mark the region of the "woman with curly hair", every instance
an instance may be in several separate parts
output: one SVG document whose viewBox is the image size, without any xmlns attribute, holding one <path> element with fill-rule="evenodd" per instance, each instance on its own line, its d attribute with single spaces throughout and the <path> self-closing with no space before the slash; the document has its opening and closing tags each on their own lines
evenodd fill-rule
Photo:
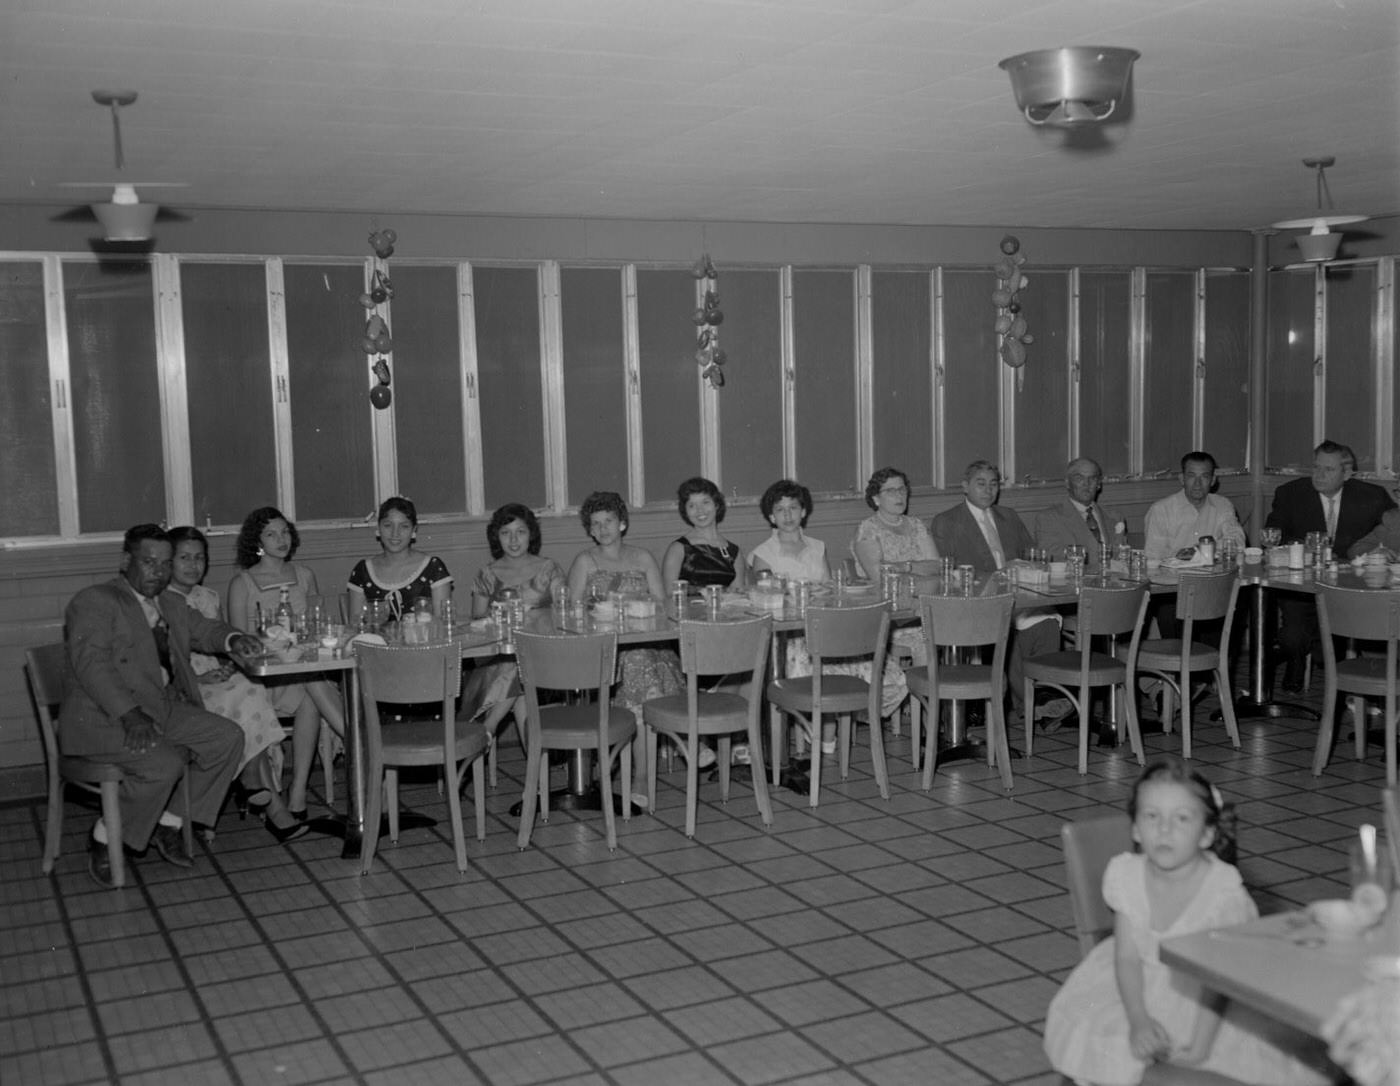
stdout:
<svg viewBox="0 0 1400 1086">
<path fill-rule="evenodd" d="M 693 477 L 680 484 L 677 494 L 679 514 L 690 530 L 670 544 L 664 556 L 662 565 L 663 581 L 668 592 L 680 579 L 695 587 L 716 585 L 743 589 L 746 582 L 745 566 L 739 546 L 721 536 L 718 526 L 725 518 L 726 504 L 723 494 L 713 482 L 703 477 Z"/>
<path fill-rule="evenodd" d="M 377 540 L 381 547 L 381 554 L 357 562 L 347 582 L 349 601 L 347 620 L 351 626 L 357 625 L 366 602 L 384 602 L 388 609 L 387 617 L 399 621 L 405 613 L 411 613 L 417 599 L 431 599 L 433 613 L 440 616 L 443 603 L 449 599 L 453 584 L 452 576 L 440 558 L 420 553 L 415 549 L 418 521 L 415 504 L 405 497 L 392 496 L 379 506 Z"/>
<path fill-rule="evenodd" d="M 291 561 L 301 541 L 294 524 L 273 506 L 256 508 L 244 520 L 236 544 L 236 562 L 241 567 L 230 582 L 227 595 L 228 621 L 246 632 L 257 632 L 259 608 L 265 620 L 275 615 L 282 591 L 286 589 L 293 614 L 305 613 L 308 596 L 318 593 L 316 578 L 310 568 Z M 337 688 L 323 677 L 309 680 L 267 680 L 278 715 L 293 715 L 293 772 L 287 802 L 293 817 L 302 822 L 307 818 L 307 786 L 322 719 L 343 740 L 345 732 L 343 704 Z"/>
<path fill-rule="evenodd" d="M 910 490 L 908 477 L 898 468 L 884 467 L 873 473 L 865 488 L 865 501 L 874 513 L 859 525 L 851 548 L 866 578 L 878 582 L 881 564 L 938 558 L 939 554 L 929 529 L 923 522 L 906 514 Z"/>
</svg>

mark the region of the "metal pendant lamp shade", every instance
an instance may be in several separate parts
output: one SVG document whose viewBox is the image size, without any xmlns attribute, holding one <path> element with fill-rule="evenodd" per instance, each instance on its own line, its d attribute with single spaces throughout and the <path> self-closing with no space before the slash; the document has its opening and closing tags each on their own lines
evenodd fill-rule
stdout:
<svg viewBox="0 0 1400 1086">
<path fill-rule="evenodd" d="M 1333 226 L 1344 225 L 1365 221 L 1369 216 L 1350 214 L 1337 214 L 1331 207 L 1332 201 L 1324 170 L 1335 164 L 1335 157 L 1304 158 L 1303 165 L 1316 171 L 1317 212 L 1311 216 L 1272 223 L 1274 229 L 1307 229 L 1310 233 L 1297 237 L 1297 244 L 1304 261 L 1311 263 L 1326 263 L 1336 258 L 1343 234 L 1329 230 Z"/>
<path fill-rule="evenodd" d="M 1073 127 L 1104 122 L 1114 114 L 1125 94 L 1133 63 L 1141 54 L 1134 49 L 1093 46 L 1072 46 L 1027 52 L 1002 60 L 998 65 L 1010 75 L 1017 105 L 1029 123 L 1039 126 Z"/>
<path fill-rule="evenodd" d="M 109 203 L 93 203 L 90 207 L 103 229 L 105 241 L 144 241 L 151 238 L 155 219 L 159 209 L 159 205 L 138 202 L 134 189 L 130 186 L 118 185 L 113 194 L 113 200 Z"/>
</svg>

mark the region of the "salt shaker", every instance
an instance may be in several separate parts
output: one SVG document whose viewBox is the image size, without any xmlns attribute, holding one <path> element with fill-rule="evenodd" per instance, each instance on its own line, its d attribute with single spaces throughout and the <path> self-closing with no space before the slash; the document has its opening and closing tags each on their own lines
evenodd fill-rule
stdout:
<svg viewBox="0 0 1400 1086">
<path fill-rule="evenodd" d="M 1216 541 L 1214 537 L 1210 535 L 1201 535 L 1198 540 L 1198 552 L 1203 558 L 1207 564 L 1214 564 L 1216 557 Z"/>
</svg>

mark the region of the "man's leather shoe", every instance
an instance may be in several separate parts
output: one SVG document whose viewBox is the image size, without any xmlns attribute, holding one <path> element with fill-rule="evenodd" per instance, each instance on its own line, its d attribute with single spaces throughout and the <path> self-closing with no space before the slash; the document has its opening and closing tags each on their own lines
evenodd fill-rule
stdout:
<svg viewBox="0 0 1400 1086">
<path fill-rule="evenodd" d="M 167 825 L 158 825 L 151 836 L 151 844 L 163 859 L 179 867 L 188 868 L 193 867 L 193 859 L 186 847 L 181 830 Z"/>
<path fill-rule="evenodd" d="M 100 886 L 107 889 L 112 889 L 116 888 L 108 849 L 107 845 L 89 837 L 88 842 L 88 869 L 90 877 Z"/>
</svg>

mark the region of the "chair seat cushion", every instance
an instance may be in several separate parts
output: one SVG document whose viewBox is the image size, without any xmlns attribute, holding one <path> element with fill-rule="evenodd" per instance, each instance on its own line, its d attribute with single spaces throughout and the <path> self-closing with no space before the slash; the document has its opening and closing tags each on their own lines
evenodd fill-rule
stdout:
<svg viewBox="0 0 1400 1086">
<path fill-rule="evenodd" d="M 442 722 L 438 721 L 409 721 L 386 723 L 382 726 L 384 761 L 389 764 L 408 765 L 438 764 L 442 759 L 444 729 Z M 473 760 L 488 749 L 488 740 L 485 729 L 479 722 L 457 721 L 455 725 L 455 752 L 458 759 Z"/>
<path fill-rule="evenodd" d="M 575 749 L 596 747 L 598 731 L 598 705 L 589 703 L 570 705 L 541 706 L 540 713 L 542 741 L 545 749 Z M 607 740 L 610 747 L 630 737 L 635 733 L 636 724 L 634 712 L 614 703 L 610 708 Z"/>
<path fill-rule="evenodd" d="M 1049 680 L 1068 685 L 1077 685 L 1080 679 L 1081 655 L 1078 651 L 1060 651 L 1036 656 L 1024 661 L 1024 675 L 1035 680 Z M 1121 682 L 1126 679 L 1126 663 L 1106 654 L 1094 652 L 1090 654 L 1088 680 L 1090 685 L 1103 685 Z"/>
<path fill-rule="evenodd" d="M 1157 639 L 1140 643 L 1137 661 L 1138 668 L 1179 673 L 1181 667 L 1182 639 Z M 1199 642 L 1192 642 L 1187 659 L 1188 668 L 1193 671 L 1214 668 L 1219 658 L 1219 649 Z"/>
<path fill-rule="evenodd" d="M 720 692 L 698 694 L 697 734 L 723 734 L 746 729 L 748 725 L 749 707 L 747 699 L 737 694 Z M 688 736 L 690 726 L 687 694 L 665 696 L 648 700 L 643 706 L 643 721 L 654 729 Z"/>
<path fill-rule="evenodd" d="M 824 712 L 839 713 L 865 708 L 869 697 L 869 684 L 863 679 L 853 676 L 834 674 L 822 674 L 822 699 Z M 769 701 L 782 708 L 810 713 L 813 699 L 813 677 L 806 676 L 771 681 L 766 688 Z"/>
<path fill-rule="evenodd" d="M 1336 661 L 1336 676 L 1338 688 L 1346 691 L 1383 697 L 1386 690 L 1386 660 L 1380 657 L 1361 657 L 1353 659 Z"/>
<path fill-rule="evenodd" d="M 938 670 L 940 700 L 955 700 L 984 699 L 992 696 L 992 670 L 990 665 L 961 664 L 940 666 Z M 931 697 L 931 687 L 928 667 L 911 668 L 905 674 L 910 692 L 922 697 Z"/>
<path fill-rule="evenodd" d="M 80 783 L 97 784 L 105 782 L 121 782 L 124 778 L 123 770 L 118 766 L 81 756 L 61 756 L 59 762 L 59 775 L 64 779 Z"/>
</svg>

